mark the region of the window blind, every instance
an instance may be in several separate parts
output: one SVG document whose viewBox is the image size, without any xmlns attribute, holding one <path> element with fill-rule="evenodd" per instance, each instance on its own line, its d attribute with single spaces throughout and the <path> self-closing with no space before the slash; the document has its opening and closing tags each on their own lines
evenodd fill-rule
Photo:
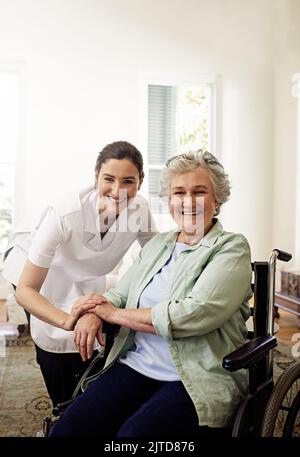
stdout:
<svg viewBox="0 0 300 457">
<path fill-rule="evenodd" d="M 163 165 L 168 157 L 175 154 L 176 141 L 175 134 L 176 108 L 176 87 L 156 85 L 148 85 L 148 161 L 149 165 Z"/>
<path fill-rule="evenodd" d="M 149 196 L 152 201 L 152 208 L 158 204 L 153 204 L 153 198 L 157 196 L 159 191 L 159 181 L 161 169 L 165 163 L 167 159 L 176 153 L 176 138 L 175 134 L 176 130 L 175 126 L 176 120 L 176 87 L 157 85 L 148 85 L 148 157 L 149 179 Z"/>
</svg>

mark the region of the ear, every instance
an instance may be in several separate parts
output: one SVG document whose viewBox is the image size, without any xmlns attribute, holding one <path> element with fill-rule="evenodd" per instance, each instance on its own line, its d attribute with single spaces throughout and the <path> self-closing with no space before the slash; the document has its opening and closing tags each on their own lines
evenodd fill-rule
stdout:
<svg viewBox="0 0 300 457">
<path fill-rule="evenodd" d="M 138 189 L 139 191 L 143 182 L 143 178 L 140 178 L 139 181 Z"/>
<path fill-rule="evenodd" d="M 220 204 L 216 201 L 215 202 L 215 208 L 214 215 L 216 216 L 220 208 Z"/>
</svg>

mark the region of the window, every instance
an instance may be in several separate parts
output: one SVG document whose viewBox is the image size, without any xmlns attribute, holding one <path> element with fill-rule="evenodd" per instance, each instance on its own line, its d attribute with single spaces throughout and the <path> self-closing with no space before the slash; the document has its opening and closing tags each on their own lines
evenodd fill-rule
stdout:
<svg viewBox="0 0 300 457">
<path fill-rule="evenodd" d="M 19 102 L 19 76 L 18 71 L 13 70 L 8 67 L 0 65 L 0 123 L 1 127 L 0 140 L 0 254 L 3 254 L 7 243 L 7 238 L 12 226 L 14 193 L 15 169 L 19 136 L 19 114 L 20 109 Z"/>
<path fill-rule="evenodd" d="M 191 149 L 202 149 L 214 152 L 215 140 L 214 136 L 215 116 L 214 101 L 215 85 L 211 83 L 202 83 L 200 84 L 170 85 L 148 84 L 148 187 L 150 204 L 154 213 L 164 213 L 168 211 L 158 199 L 160 172 L 167 159 L 173 156 Z"/>
</svg>

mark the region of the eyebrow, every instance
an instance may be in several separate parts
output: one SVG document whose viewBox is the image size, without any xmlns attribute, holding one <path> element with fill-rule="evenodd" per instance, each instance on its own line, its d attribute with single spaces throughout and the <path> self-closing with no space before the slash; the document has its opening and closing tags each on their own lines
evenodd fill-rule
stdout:
<svg viewBox="0 0 300 457">
<path fill-rule="evenodd" d="M 205 185 L 199 185 L 195 186 L 192 188 L 196 189 L 200 188 L 207 189 L 207 186 Z M 172 188 L 172 190 L 177 189 L 185 189 L 185 187 L 183 186 L 176 186 Z"/>
<path fill-rule="evenodd" d="M 135 180 L 135 177 L 133 176 L 129 176 L 127 177 L 123 177 L 120 179 L 131 179 Z M 116 177 L 107 173 L 103 173 L 103 176 L 111 177 L 112 178 L 116 178 Z"/>
</svg>

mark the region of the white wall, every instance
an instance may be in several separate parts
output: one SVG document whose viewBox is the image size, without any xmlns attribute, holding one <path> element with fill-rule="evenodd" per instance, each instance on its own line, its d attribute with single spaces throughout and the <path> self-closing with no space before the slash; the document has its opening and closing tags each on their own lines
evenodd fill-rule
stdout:
<svg viewBox="0 0 300 457">
<path fill-rule="evenodd" d="M 132 0 L 0 0 L 0 59 L 25 61 L 27 74 L 25 143 L 21 160 L 27 165 L 18 171 L 17 196 L 17 221 L 26 212 L 44 203 L 54 194 L 89 184 L 93 179 L 93 167 L 97 152 L 108 142 L 123 138 L 139 145 L 139 75 L 141 71 L 175 72 L 196 74 L 209 73 L 222 75 L 220 112 L 221 146 L 219 153 L 232 181 L 232 199 L 224 209 L 222 219 L 226 228 L 245 233 L 251 244 L 254 258 L 265 258 L 272 245 L 272 211 L 273 95 L 273 38 L 274 0 Z"/>
<path fill-rule="evenodd" d="M 275 30 L 274 75 L 274 133 L 273 166 L 274 185 L 273 190 L 273 209 L 272 234 L 273 246 L 281 248 L 294 253 L 295 243 L 295 217 L 296 167 L 296 144 L 297 100 L 291 94 L 292 85 L 291 78 L 293 74 L 300 71 L 300 2 L 296 0 L 276 0 Z M 290 263 L 286 266 L 290 269 Z"/>
</svg>

